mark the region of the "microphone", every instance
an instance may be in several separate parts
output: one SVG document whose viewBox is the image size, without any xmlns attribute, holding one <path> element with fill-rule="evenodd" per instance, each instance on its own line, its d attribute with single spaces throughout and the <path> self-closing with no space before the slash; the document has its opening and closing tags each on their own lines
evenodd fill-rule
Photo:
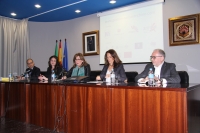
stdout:
<svg viewBox="0 0 200 133">
<path fill-rule="evenodd" d="M 32 70 L 29 69 L 26 71 L 22 74 L 21 73 L 21 77 L 23 77 Z"/>
<path fill-rule="evenodd" d="M 65 70 L 63 67 L 62 70 L 57 77 L 57 78 L 63 74 Z"/>
</svg>

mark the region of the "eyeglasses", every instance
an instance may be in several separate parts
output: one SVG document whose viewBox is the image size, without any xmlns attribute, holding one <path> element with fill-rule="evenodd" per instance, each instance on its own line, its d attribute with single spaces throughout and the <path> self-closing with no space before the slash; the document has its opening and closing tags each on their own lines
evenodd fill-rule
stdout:
<svg viewBox="0 0 200 133">
<path fill-rule="evenodd" d="M 34 62 L 31 62 L 27 63 L 27 65 L 29 65 L 33 63 Z"/>
<path fill-rule="evenodd" d="M 75 59 L 75 61 L 80 61 L 82 59 Z"/>
<path fill-rule="evenodd" d="M 150 59 L 156 59 L 156 57 L 163 57 L 161 56 L 150 56 Z"/>
</svg>

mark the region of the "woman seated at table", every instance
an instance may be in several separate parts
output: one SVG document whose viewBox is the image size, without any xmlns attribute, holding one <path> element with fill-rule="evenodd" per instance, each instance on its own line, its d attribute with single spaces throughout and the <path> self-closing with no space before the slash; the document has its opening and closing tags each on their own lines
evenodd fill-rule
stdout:
<svg viewBox="0 0 200 133">
<path fill-rule="evenodd" d="M 83 55 L 81 54 L 83 53 L 76 53 L 74 56 L 73 61 L 73 65 L 71 69 L 67 72 L 67 77 L 65 76 L 62 78 L 64 79 L 74 76 L 90 76 L 90 70 L 91 72 L 90 66 L 85 60 Z"/>
<path fill-rule="evenodd" d="M 49 67 L 48 66 L 47 71 L 45 75 L 41 75 L 37 78 L 40 80 L 47 80 L 51 81 L 51 77 L 52 71 L 54 71 L 56 79 L 61 79 L 62 77 L 62 70 L 63 70 L 61 66 L 60 68 L 60 65 L 58 61 L 58 57 L 56 56 L 51 56 L 49 59 L 48 63 Z"/>
<path fill-rule="evenodd" d="M 110 82 L 110 78 L 111 72 L 114 68 L 114 72 L 117 79 L 118 77 L 118 81 L 122 81 L 126 82 L 127 80 L 127 79 L 124 68 L 122 62 L 119 58 L 115 50 L 112 49 L 108 50 L 105 54 L 104 58 L 105 62 L 105 64 L 100 75 L 96 77 L 96 80 L 106 80 L 106 82 Z"/>
</svg>

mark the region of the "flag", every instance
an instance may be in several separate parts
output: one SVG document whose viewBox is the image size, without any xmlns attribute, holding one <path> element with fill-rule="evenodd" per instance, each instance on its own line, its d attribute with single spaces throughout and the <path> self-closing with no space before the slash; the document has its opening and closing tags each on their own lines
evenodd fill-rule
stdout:
<svg viewBox="0 0 200 133">
<path fill-rule="evenodd" d="M 55 56 L 59 57 L 58 56 L 58 50 L 57 39 L 56 41 L 55 52 Z"/>
<path fill-rule="evenodd" d="M 65 40 L 65 45 L 63 59 L 63 67 L 66 68 L 64 69 L 68 71 L 68 56 L 67 45 L 66 38 Z"/>
<path fill-rule="evenodd" d="M 61 40 L 60 40 L 58 54 L 58 61 L 62 67 L 62 55 L 63 57 L 62 47 Z"/>
</svg>

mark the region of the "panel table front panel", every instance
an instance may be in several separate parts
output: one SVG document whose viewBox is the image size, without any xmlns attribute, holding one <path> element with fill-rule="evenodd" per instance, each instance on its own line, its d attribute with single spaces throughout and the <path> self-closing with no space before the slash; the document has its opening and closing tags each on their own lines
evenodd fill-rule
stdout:
<svg viewBox="0 0 200 133">
<path fill-rule="evenodd" d="M 6 109 L 8 110 L 5 116 L 9 118 L 22 121 L 51 129 L 59 132 L 76 133 L 131 133 L 135 132 L 140 133 L 187 133 L 187 95 L 186 88 L 164 88 L 129 86 L 114 86 L 79 84 L 58 84 L 22 83 L 1 83 L 1 116 L 4 114 Z M 9 98 L 9 107 L 6 106 L 6 102 Z"/>
</svg>

